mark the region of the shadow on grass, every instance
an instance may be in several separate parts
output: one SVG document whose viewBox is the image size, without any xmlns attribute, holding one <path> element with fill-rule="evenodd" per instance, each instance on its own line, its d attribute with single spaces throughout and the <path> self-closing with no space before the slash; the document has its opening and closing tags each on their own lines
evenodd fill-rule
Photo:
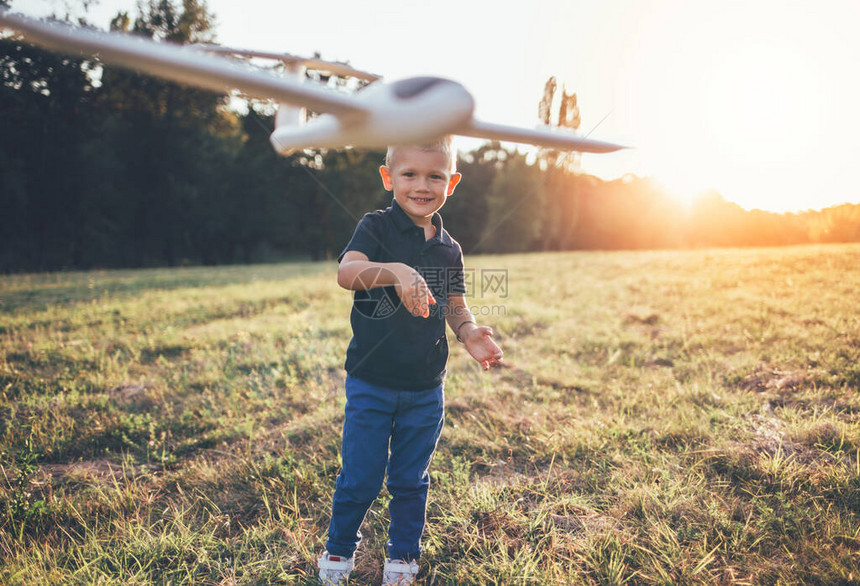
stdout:
<svg viewBox="0 0 860 586">
<path fill-rule="evenodd" d="M 272 265 L 260 265 L 133 270 L 121 270 L 21 275 L 7 277 L 0 281 L 0 314 L 21 311 L 37 312 L 47 310 L 50 306 L 87 302 L 106 297 L 120 299 L 155 290 L 170 291 L 178 289 L 247 284 L 257 281 L 278 281 L 319 274 L 331 269 L 331 264 L 322 262 L 297 262 Z"/>
</svg>

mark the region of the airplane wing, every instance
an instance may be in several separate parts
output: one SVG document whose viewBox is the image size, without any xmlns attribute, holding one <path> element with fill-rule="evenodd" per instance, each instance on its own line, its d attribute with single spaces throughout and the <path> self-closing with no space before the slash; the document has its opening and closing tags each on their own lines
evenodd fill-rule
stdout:
<svg viewBox="0 0 860 586">
<path fill-rule="evenodd" d="M 605 153 L 617 151 L 628 147 L 578 136 L 571 133 L 558 130 L 544 129 L 529 129 L 479 121 L 473 118 L 467 126 L 457 131 L 459 135 L 492 140 L 536 144 L 544 147 L 592 153 Z"/>
<path fill-rule="evenodd" d="M 69 54 L 85 53 L 96 56 L 105 63 L 126 67 L 180 83 L 220 92 L 237 88 L 249 96 L 304 106 L 314 111 L 346 116 L 367 113 L 367 108 L 352 98 L 312 84 L 304 84 L 263 71 L 247 68 L 218 57 L 185 50 L 180 46 L 157 42 L 128 35 L 112 34 L 37 20 L 0 10 L 0 24 L 21 32 L 27 40 L 48 48 Z"/>
</svg>

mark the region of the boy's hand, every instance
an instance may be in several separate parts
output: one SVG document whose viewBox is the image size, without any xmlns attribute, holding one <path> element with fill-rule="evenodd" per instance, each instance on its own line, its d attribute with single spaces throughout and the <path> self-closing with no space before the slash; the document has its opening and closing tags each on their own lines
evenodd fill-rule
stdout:
<svg viewBox="0 0 860 586">
<path fill-rule="evenodd" d="M 461 330 L 460 337 L 471 356 L 481 365 L 484 370 L 501 365 L 502 361 L 503 353 L 501 349 L 492 338 L 493 332 L 491 328 L 486 326 L 478 326 L 473 323 L 465 325 Z"/>
<path fill-rule="evenodd" d="M 407 310 L 415 316 L 427 318 L 430 314 L 429 305 L 436 305 L 436 300 L 432 294 L 429 287 L 424 279 L 417 270 L 404 264 L 396 270 L 397 281 L 395 288 L 396 292 Z"/>
</svg>

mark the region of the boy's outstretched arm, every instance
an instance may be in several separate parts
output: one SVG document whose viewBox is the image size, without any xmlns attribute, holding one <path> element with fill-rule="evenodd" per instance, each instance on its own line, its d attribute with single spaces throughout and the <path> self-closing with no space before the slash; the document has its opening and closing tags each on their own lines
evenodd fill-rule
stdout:
<svg viewBox="0 0 860 586">
<path fill-rule="evenodd" d="M 343 257 L 339 265 L 337 279 L 340 286 L 349 290 L 364 290 L 386 286 L 394 286 L 397 293 L 407 310 L 414 315 L 425 318 L 429 317 L 429 306 L 437 304 L 426 282 L 419 272 L 404 263 L 382 263 L 370 261 L 365 254 L 351 249 Z"/>
<path fill-rule="evenodd" d="M 459 340 L 463 342 L 471 356 L 480 364 L 484 370 L 498 366 L 502 363 L 503 352 L 493 339 L 493 332 L 491 328 L 486 326 L 478 326 L 466 302 L 464 295 L 449 295 L 448 300 L 446 320 L 448 324 L 457 335 Z"/>
</svg>

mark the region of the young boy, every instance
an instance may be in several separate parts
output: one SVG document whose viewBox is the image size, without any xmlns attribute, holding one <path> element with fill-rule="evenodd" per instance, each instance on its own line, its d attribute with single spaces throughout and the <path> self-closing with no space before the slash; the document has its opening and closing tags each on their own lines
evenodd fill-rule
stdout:
<svg viewBox="0 0 860 586">
<path fill-rule="evenodd" d="M 361 539 L 359 528 L 368 509 L 378 495 L 387 471 L 390 521 L 383 584 L 413 584 L 417 573 L 429 481 L 428 468 L 443 426 L 443 383 L 448 355 L 445 322 L 485 370 L 499 364 L 503 357 L 490 328 L 478 326 L 466 303 L 461 246 L 444 230 L 438 211 L 453 192 L 461 177 L 456 171 L 456 157 L 450 137 L 431 145 L 390 147 L 380 173 L 385 189 L 394 193 L 391 207 L 364 215 L 339 260 L 338 285 L 355 292 L 351 320 L 353 336 L 347 351 L 346 407 L 342 444 L 342 469 L 337 479 L 326 549 L 318 563 L 321 580 L 327 584 L 343 584 L 353 568 L 353 555 Z"/>
</svg>

